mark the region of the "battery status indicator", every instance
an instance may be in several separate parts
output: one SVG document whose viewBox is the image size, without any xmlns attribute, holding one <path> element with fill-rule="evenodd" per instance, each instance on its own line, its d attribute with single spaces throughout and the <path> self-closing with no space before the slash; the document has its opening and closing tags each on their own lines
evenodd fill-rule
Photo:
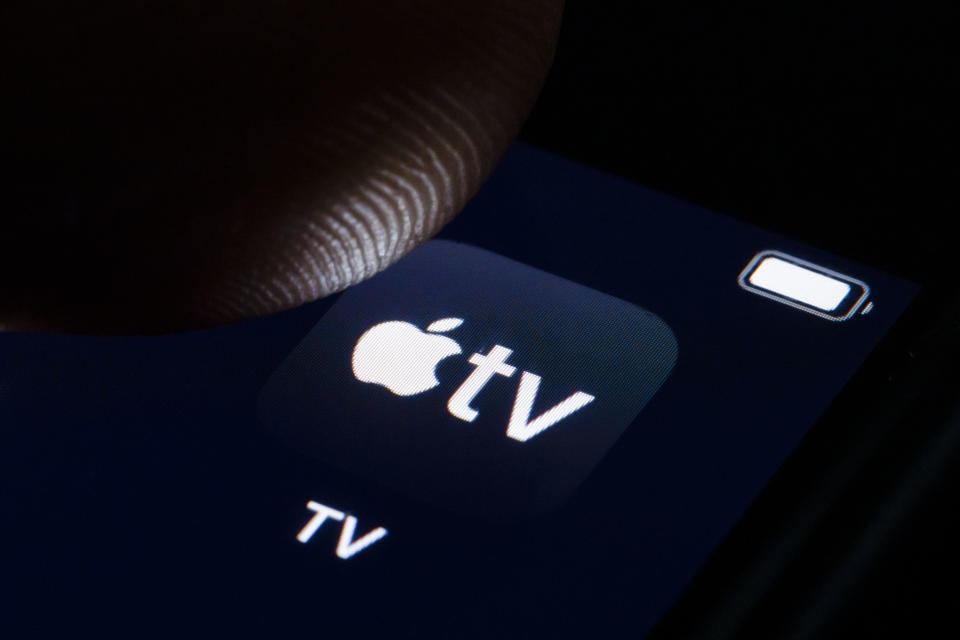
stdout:
<svg viewBox="0 0 960 640">
<path fill-rule="evenodd" d="M 870 287 L 862 281 L 779 251 L 767 250 L 757 254 L 740 274 L 738 282 L 743 289 L 833 321 L 847 320 L 858 313 L 866 315 L 873 307 L 873 303 L 869 301 Z"/>
</svg>

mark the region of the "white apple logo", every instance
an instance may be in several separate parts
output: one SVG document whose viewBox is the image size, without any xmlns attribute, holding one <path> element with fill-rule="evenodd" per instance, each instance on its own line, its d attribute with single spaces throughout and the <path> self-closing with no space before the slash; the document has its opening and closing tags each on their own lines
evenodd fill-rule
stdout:
<svg viewBox="0 0 960 640">
<path fill-rule="evenodd" d="M 435 375 L 435 368 L 440 361 L 448 357 L 462 353 L 460 345 L 450 338 L 435 334 L 452 330 L 462 324 L 462 318 L 444 318 L 431 323 L 427 328 L 428 334 L 412 324 L 401 321 L 387 321 L 371 327 L 358 340 L 354 348 L 352 358 L 352 369 L 357 380 L 383 385 L 396 395 L 405 396 L 418 394 L 437 386 L 439 382 Z"/>
</svg>

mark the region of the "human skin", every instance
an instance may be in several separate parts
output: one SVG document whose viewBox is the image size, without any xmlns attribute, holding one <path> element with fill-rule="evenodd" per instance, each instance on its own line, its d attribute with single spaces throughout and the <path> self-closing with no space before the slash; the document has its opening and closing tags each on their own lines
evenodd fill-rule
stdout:
<svg viewBox="0 0 960 640">
<path fill-rule="evenodd" d="M 47 330 L 102 333 L 141 333 L 185 330 L 264 316 L 329 295 L 380 271 L 443 227 L 479 188 L 519 130 L 538 93 L 552 57 L 562 6 L 555 0 L 341 0 L 120 2 L 85 3 L 12 1 L 0 8 L 0 68 L 6 89 L 2 167 L 2 232 L 0 236 L 0 327 L 10 330 Z"/>
</svg>

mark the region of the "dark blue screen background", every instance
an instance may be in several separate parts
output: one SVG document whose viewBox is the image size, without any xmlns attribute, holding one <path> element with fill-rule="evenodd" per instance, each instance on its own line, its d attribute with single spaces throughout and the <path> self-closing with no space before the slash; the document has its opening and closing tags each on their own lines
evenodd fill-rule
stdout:
<svg viewBox="0 0 960 640">
<path fill-rule="evenodd" d="M 91 633 L 109 637 L 318 636 L 333 628 L 409 636 L 498 636 L 647 629 L 653 625 L 917 292 L 912 284 L 529 148 L 516 147 L 481 192 L 441 235 L 478 246 L 639 305 L 666 320 L 678 339 L 680 357 L 668 381 L 563 509 L 524 524 L 484 527 L 420 505 L 368 481 L 320 465 L 272 439 L 256 421 L 256 397 L 265 380 L 330 306 L 330 300 L 243 325 L 173 336 L 134 339 L 0 334 L 0 463 L 4 540 L 3 563 L 8 590 L 0 630 L 6 638 Z M 870 283 L 875 308 L 870 314 L 836 324 L 740 290 L 736 278 L 755 252 L 775 248 Z M 311 499 L 357 514 L 362 532 L 378 524 L 390 529 L 389 537 L 345 563 L 333 556 L 337 530 L 324 528 L 305 546 L 293 539 L 309 515 L 304 506 Z"/>
</svg>

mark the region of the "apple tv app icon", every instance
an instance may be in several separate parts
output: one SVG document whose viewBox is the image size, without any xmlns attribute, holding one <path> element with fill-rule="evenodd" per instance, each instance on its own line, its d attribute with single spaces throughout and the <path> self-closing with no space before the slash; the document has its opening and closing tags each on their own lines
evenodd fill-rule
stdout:
<svg viewBox="0 0 960 640">
<path fill-rule="evenodd" d="M 472 517 L 504 519 L 533 515 L 558 506 L 585 478 L 666 380 L 677 359 L 677 342 L 670 328 L 656 315 L 627 302 L 477 248 L 446 241 L 430 241 L 381 274 L 345 292 L 267 381 L 260 398 L 260 414 L 265 424 L 283 440 L 320 461 L 375 480 L 410 497 Z"/>
</svg>

